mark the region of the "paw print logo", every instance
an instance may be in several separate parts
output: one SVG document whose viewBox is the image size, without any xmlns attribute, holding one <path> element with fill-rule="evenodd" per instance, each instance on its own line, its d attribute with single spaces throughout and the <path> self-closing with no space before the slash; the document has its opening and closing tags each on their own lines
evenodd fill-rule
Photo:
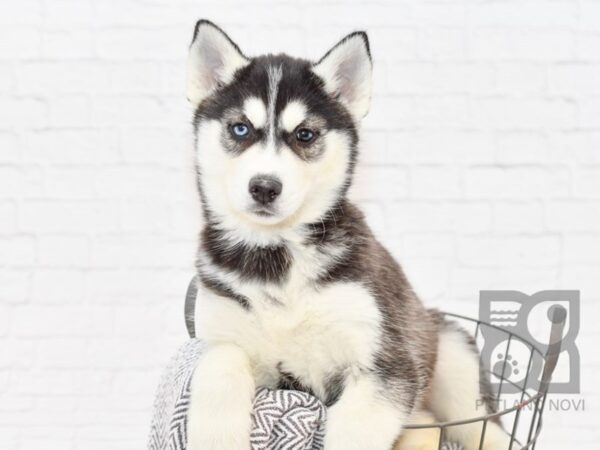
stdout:
<svg viewBox="0 0 600 450">
<path fill-rule="evenodd" d="M 580 354 L 575 342 L 580 328 L 580 292 L 575 290 L 545 290 L 529 295 L 514 290 L 480 291 L 480 327 L 476 329 L 481 331 L 483 345 L 481 351 L 481 360 L 487 370 L 492 376 L 491 383 L 497 387 L 505 380 L 511 381 L 506 385 L 502 385 L 502 393 L 519 393 L 523 387 L 539 390 L 544 376 L 549 383 L 548 373 L 544 374 L 545 356 L 548 350 L 557 348 L 556 344 L 560 345 L 559 371 L 552 381 L 549 388 L 552 393 L 580 393 Z M 561 335 L 553 336 L 558 342 L 549 342 L 552 329 L 561 331 Z M 532 350 L 532 345 L 536 347 L 537 352 Z"/>
<path fill-rule="evenodd" d="M 501 374 L 503 379 L 511 379 L 511 377 L 518 377 L 520 371 L 518 367 L 518 361 L 509 354 L 505 356 L 502 352 L 497 354 L 497 359 L 493 366 L 493 371 L 496 376 L 500 378 Z"/>
</svg>

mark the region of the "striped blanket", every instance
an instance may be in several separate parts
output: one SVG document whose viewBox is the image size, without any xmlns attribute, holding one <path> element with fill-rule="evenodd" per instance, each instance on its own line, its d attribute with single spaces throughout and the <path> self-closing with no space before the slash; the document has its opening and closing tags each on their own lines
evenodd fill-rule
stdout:
<svg viewBox="0 0 600 450">
<path fill-rule="evenodd" d="M 321 450 L 323 446 L 324 427 L 326 414 L 326 409 L 318 399 L 304 392 L 262 389 L 257 390 L 253 409 L 251 439 L 251 450 Z M 196 339 L 192 339 L 181 347 L 166 369 L 159 386 L 155 400 L 148 450 L 185 450 L 187 439 L 186 421 L 190 400 L 190 384 L 195 363 L 203 348 L 203 344 Z"/>
<path fill-rule="evenodd" d="M 271 390 L 262 388 L 257 391 L 253 409 L 251 439 L 251 450 L 322 450 L 325 427 L 326 409 L 318 399 L 304 392 L 284 390 Z M 155 398 L 153 416 L 148 446 L 148 450 L 185 450 L 187 439 L 187 413 L 190 401 L 190 384 L 196 361 L 203 349 L 203 343 L 196 339 L 191 339 L 181 347 L 169 364 L 164 373 Z M 444 446 L 444 450 L 449 450 L 457 447 Z"/>
</svg>

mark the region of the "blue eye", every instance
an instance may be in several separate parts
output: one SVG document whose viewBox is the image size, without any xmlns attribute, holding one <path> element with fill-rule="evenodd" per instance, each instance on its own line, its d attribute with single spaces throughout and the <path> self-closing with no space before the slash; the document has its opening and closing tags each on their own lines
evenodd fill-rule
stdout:
<svg viewBox="0 0 600 450">
<path fill-rule="evenodd" d="M 312 141 L 315 136 L 315 133 L 311 130 L 306 128 L 302 128 L 297 130 L 296 135 L 296 139 L 304 143 L 308 143 L 308 142 Z"/>
<path fill-rule="evenodd" d="M 236 123 L 231 126 L 231 131 L 234 137 L 240 138 L 244 138 L 248 136 L 250 132 L 250 130 L 249 126 L 243 123 Z"/>
</svg>

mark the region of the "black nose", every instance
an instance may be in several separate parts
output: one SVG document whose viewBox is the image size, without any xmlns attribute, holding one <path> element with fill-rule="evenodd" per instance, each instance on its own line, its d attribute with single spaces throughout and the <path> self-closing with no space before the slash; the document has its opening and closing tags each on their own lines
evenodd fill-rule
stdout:
<svg viewBox="0 0 600 450">
<path fill-rule="evenodd" d="M 257 175 L 252 178 L 249 183 L 249 191 L 253 199 L 260 204 L 265 205 L 272 203 L 280 194 L 282 190 L 282 184 L 276 177 L 265 175 Z"/>
</svg>

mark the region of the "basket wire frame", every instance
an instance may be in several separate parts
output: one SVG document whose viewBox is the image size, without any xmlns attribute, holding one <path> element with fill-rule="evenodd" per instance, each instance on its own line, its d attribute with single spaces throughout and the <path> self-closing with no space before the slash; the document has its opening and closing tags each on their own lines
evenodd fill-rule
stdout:
<svg viewBox="0 0 600 450">
<path fill-rule="evenodd" d="M 417 424 L 405 425 L 406 429 L 439 429 L 438 450 L 441 450 L 448 428 L 476 424 L 481 424 L 481 430 L 479 450 L 484 448 L 486 431 L 489 421 L 501 421 L 513 414 L 514 418 L 510 427 L 506 427 L 506 423 L 502 424 L 510 437 L 510 444 L 507 450 L 535 450 L 542 427 L 542 419 L 548 391 L 554 370 L 557 364 L 566 320 L 566 316 L 555 310 L 552 319 L 552 324 L 548 348 L 545 353 L 532 343 L 513 332 L 480 320 L 457 314 L 444 312 L 444 315 L 460 322 L 475 323 L 474 341 L 480 337 L 482 327 L 489 327 L 507 335 L 507 343 L 502 366 L 502 372 L 499 374 L 489 370 L 484 371 L 491 377 L 499 378 L 496 400 L 499 401 L 505 394 L 502 389 L 505 383 L 512 385 L 519 391 L 519 400 L 511 407 L 478 417 L 432 424 Z M 520 342 L 529 349 L 529 355 L 527 369 L 522 385 L 517 384 L 506 377 L 507 358 L 513 340 Z M 186 327 L 190 337 L 195 339 L 195 307 L 197 292 L 197 275 L 190 282 L 186 293 L 184 313 Z M 528 384 L 535 353 L 544 360 L 541 380 L 537 389 L 528 388 Z M 522 442 L 517 438 L 518 430 L 523 430 Z M 519 428 L 520 423 L 530 424 L 528 428 Z M 526 413 L 530 413 L 529 417 L 523 418 Z"/>
<path fill-rule="evenodd" d="M 484 370 L 490 377 L 498 378 L 498 388 L 496 394 L 496 399 L 499 405 L 501 397 L 511 395 L 503 392 L 503 386 L 510 385 L 517 389 L 517 399 L 513 406 L 474 418 L 430 424 L 414 424 L 405 426 L 406 429 L 439 429 L 438 450 L 442 447 L 448 428 L 476 424 L 481 424 L 481 430 L 479 450 L 484 448 L 486 431 L 489 421 L 500 421 L 510 438 L 508 450 L 535 450 L 542 427 L 542 418 L 548 392 L 553 373 L 558 361 L 565 324 L 565 316 L 554 310 L 548 348 L 545 354 L 538 347 L 512 331 L 491 324 L 483 321 L 452 313 L 444 313 L 445 316 L 463 322 L 476 323 L 474 337 L 476 341 L 480 336 L 482 327 L 490 327 L 506 335 L 506 347 L 501 374 L 488 370 Z M 529 355 L 525 377 L 521 383 L 516 383 L 506 377 L 509 351 L 514 340 L 525 345 L 529 350 Z M 544 360 L 541 380 L 537 389 L 528 387 L 535 353 Z M 514 416 L 510 423 L 505 419 Z M 521 430 L 521 440 L 517 437 Z M 524 428 L 518 425 L 530 425 Z"/>
</svg>

